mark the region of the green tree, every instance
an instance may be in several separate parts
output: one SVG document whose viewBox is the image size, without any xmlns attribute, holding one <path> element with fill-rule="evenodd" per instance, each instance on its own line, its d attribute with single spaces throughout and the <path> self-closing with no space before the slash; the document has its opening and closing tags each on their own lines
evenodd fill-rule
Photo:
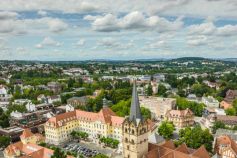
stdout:
<svg viewBox="0 0 237 158">
<path fill-rule="evenodd" d="M 131 100 L 126 100 L 128 101 L 121 100 L 120 102 L 116 104 L 111 107 L 112 111 L 113 111 L 119 116 L 124 117 L 128 115 L 129 115 L 130 106 L 131 102 Z"/>
<path fill-rule="evenodd" d="M 215 121 L 212 127 L 212 132 L 215 133 L 216 133 L 216 130 L 219 129 L 226 129 L 226 127 L 224 123 L 220 121 L 216 121 L 216 123 Z"/>
<path fill-rule="evenodd" d="M 158 89 L 158 93 L 156 93 L 160 96 L 164 96 L 165 95 L 167 91 L 166 87 L 162 84 L 159 84 Z"/>
<path fill-rule="evenodd" d="M 225 110 L 226 114 L 226 115 L 235 116 L 236 114 L 236 109 L 234 108 L 229 108 Z"/>
<path fill-rule="evenodd" d="M 56 148 L 54 151 L 53 156 L 52 154 L 51 158 L 66 158 L 67 156 L 60 148 Z"/>
<path fill-rule="evenodd" d="M 109 157 L 103 154 L 97 154 L 97 155 L 92 158 L 109 158 Z"/>
<path fill-rule="evenodd" d="M 189 108 L 195 115 L 196 116 L 202 116 L 202 113 L 205 107 L 206 106 L 202 103 L 199 103 L 201 104 L 195 102 L 189 101 L 185 98 L 180 97 L 176 98 L 176 104 L 179 109 L 182 110 Z"/>
<path fill-rule="evenodd" d="M 144 119 L 151 119 L 151 114 L 150 110 L 144 107 L 141 107 L 141 112 Z"/>
<path fill-rule="evenodd" d="M 10 137 L 2 136 L 0 136 L 0 147 L 3 147 L 4 148 L 8 146 L 9 145 L 11 140 Z"/>
<path fill-rule="evenodd" d="M 150 83 L 146 89 L 146 94 L 147 96 L 151 96 L 153 93 L 152 87 Z"/>
<path fill-rule="evenodd" d="M 171 139 L 173 135 L 173 133 L 175 129 L 175 128 L 172 122 L 164 121 L 163 121 L 159 127 L 158 129 L 158 133 L 164 137 L 166 139 Z"/>
<path fill-rule="evenodd" d="M 204 145 L 206 149 L 210 152 L 212 151 L 212 143 L 214 139 L 212 135 L 209 131 L 208 129 L 202 130 L 202 129 L 199 125 L 192 128 L 190 127 L 186 127 L 185 129 L 181 129 L 179 132 L 179 139 L 177 143 L 178 144 L 180 144 L 185 143 L 188 147 L 196 149 L 200 147 L 202 145 Z"/>
</svg>

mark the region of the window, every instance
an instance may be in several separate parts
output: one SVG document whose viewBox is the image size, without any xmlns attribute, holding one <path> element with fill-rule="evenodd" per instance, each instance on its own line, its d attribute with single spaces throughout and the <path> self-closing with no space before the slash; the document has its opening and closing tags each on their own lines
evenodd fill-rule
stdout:
<svg viewBox="0 0 237 158">
<path fill-rule="evenodd" d="M 136 133 L 134 132 L 136 131 L 132 130 L 132 134 Z"/>
<path fill-rule="evenodd" d="M 127 129 L 126 127 L 125 130 L 126 134 L 128 130 Z"/>
<path fill-rule="evenodd" d="M 128 139 L 126 137 L 125 140 L 126 144 L 128 141 Z"/>
<path fill-rule="evenodd" d="M 134 140 L 132 138 L 131 143 L 134 144 Z"/>
</svg>

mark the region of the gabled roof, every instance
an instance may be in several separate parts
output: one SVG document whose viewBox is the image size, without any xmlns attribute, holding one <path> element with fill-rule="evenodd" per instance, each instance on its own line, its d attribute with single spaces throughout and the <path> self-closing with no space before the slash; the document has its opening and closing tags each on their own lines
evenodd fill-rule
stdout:
<svg viewBox="0 0 237 158">
<path fill-rule="evenodd" d="M 188 108 L 184 110 L 171 110 L 167 111 L 166 116 L 170 116 L 173 117 L 171 116 L 180 117 L 184 117 L 190 115 L 194 115 L 192 111 Z"/>
<path fill-rule="evenodd" d="M 179 151 L 183 153 L 190 154 L 190 153 L 187 146 L 186 147 L 186 144 L 182 143 L 184 144 L 182 144 L 174 150 Z"/>
<path fill-rule="evenodd" d="M 237 144 L 230 136 L 226 135 L 223 135 L 221 136 L 216 139 L 215 150 L 219 150 L 219 146 L 222 145 L 230 145 L 231 148 L 235 153 L 237 156 Z"/>
<path fill-rule="evenodd" d="M 197 157 L 204 158 L 210 158 L 210 157 L 205 147 L 204 146 L 203 144 L 202 146 L 195 151 L 192 155 Z"/>
<path fill-rule="evenodd" d="M 150 144 L 149 142 L 149 150 L 147 154 L 144 156 L 147 158 L 210 158 L 210 157 L 204 146 L 202 146 L 196 150 L 188 148 L 185 143 L 176 148 L 172 140 L 170 140 L 160 145 L 158 144 Z"/>
</svg>

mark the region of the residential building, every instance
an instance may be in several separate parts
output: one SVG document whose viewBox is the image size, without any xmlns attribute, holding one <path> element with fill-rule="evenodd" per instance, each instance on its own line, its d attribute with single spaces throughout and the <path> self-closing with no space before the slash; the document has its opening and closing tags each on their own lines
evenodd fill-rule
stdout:
<svg viewBox="0 0 237 158">
<path fill-rule="evenodd" d="M 140 105 L 150 110 L 152 115 L 152 118 L 157 119 L 164 118 L 165 115 L 167 111 L 168 111 L 175 108 L 176 103 L 176 99 L 172 98 L 152 97 L 154 96 L 149 97 L 143 96 L 139 96 Z"/>
<path fill-rule="evenodd" d="M 81 96 L 83 97 L 73 97 L 67 100 L 67 104 L 69 104 L 75 107 L 78 106 L 85 106 L 88 100 L 89 99 L 85 96 Z"/>
<path fill-rule="evenodd" d="M 237 144 L 231 137 L 226 135 L 224 135 L 217 137 L 215 140 L 215 142 L 214 149 L 217 154 L 220 158 L 236 158 L 237 156 Z"/>
<path fill-rule="evenodd" d="M 10 144 L 3 152 L 5 158 L 14 158 L 18 157 L 25 158 L 49 158 L 53 155 L 54 151 L 50 149 L 37 145 L 39 143 L 43 141 L 44 141 L 44 137 L 42 135 L 38 134 L 33 134 L 29 129 L 25 129 L 21 135 L 20 137 L 21 141 L 18 142 L 13 144 Z M 67 156 L 67 158 L 74 158 L 71 156 Z"/>
<path fill-rule="evenodd" d="M 201 101 L 200 97 L 199 99 L 195 94 L 190 94 L 187 96 L 187 100 L 190 101 L 198 103 L 202 102 Z"/>
<path fill-rule="evenodd" d="M 224 109 L 227 109 L 232 107 L 232 103 L 236 98 L 237 100 L 237 90 L 228 90 L 226 93 L 226 95 L 224 99 L 220 104 L 220 107 Z"/>
<path fill-rule="evenodd" d="M 9 103 L 12 97 L 13 96 L 7 93 L 7 88 L 5 86 L 1 85 L 0 86 L 0 106 L 3 106 L 1 107 L 9 105 Z"/>
<path fill-rule="evenodd" d="M 173 141 L 171 140 L 167 141 L 163 142 L 165 143 L 159 144 L 149 144 L 149 149 L 148 153 L 143 157 L 148 158 L 210 158 L 209 154 L 203 145 L 197 149 L 192 149 L 187 147 L 186 144 L 183 144 L 177 147 L 175 146 Z M 132 156 L 131 158 L 133 158 Z"/>
<path fill-rule="evenodd" d="M 217 129 L 215 135 L 215 137 L 219 137 L 223 135 L 227 135 L 236 142 L 237 142 L 237 131 L 229 129 L 223 129 L 219 128 L 221 129 Z"/>
<path fill-rule="evenodd" d="M 153 94 L 157 94 L 158 92 L 158 85 L 156 81 L 151 81 L 152 90 Z"/>
<path fill-rule="evenodd" d="M 58 102 L 61 102 L 61 98 L 60 95 L 55 95 L 53 96 L 48 96 L 46 99 L 46 103 L 51 104 Z"/>
<path fill-rule="evenodd" d="M 43 94 L 41 94 L 37 97 L 37 101 L 39 101 L 41 103 L 45 102 L 46 98 L 47 97 Z"/>
<path fill-rule="evenodd" d="M 165 81 L 165 75 L 163 74 L 154 74 L 153 76 L 153 80 L 158 82 Z"/>
<path fill-rule="evenodd" d="M 237 125 L 237 116 L 233 116 L 223 115 L 216 115 L 216 121 L 218 121 L 223 122 L 226 126 L 233 127 Z"/>
<path fill-rule="evenodd" d="M 15 126 L 11 126 L 11 127 L 4 128 L 0 128 L 0 134 L 1 136 L 5 136 L 10 137 L 11 141 L 14 142 L 18 141 L 20 140 L 20 136 L 22 133 L 24 129 L 20 127 Z"/>
<path fill-rule="evenodd" d="M 209 97 L 202 97 L 202 98 L 201 102 L 205 104 L 207 107 L 214 108 L 219 108 L 219 101 L 213 97 L 211 96 L 207 96 Z"/>
<path fill-rule="evenodd" d="M 57 82 L 49 82 L 47 85 L 48 89 L 52 91 L 57 94 L 61 92 L 62 88 L 61 84 Z"/>
<path fill-rule="evenodd" d="M 181 128 L 189 126 L 192 126 L 194 123 L 194 116 L 193 112 L 189 109 L 184 109 L 186 110 L 171 110 L 167 111 L 166 116 L 165 114 L 165 119 L 168 121 L 173 122 L 173 123 L 177 128 Z"/>
<path fill-rule="evenodd" d="M 51 112 L 51 110 L 41 110 L 39 111 L 38 111 L 30 113 L 21 113 L 17 111 L 13 111 L 10 115 L 10 119 L 9 122 L 11 126 L 17 126 L 23 128 L 32 128 L 36 127 L 36 128 L 40 125 L 44 124 L 48 119 L 43 115 L 46 114 L 49 112 Z"/>
</svg>

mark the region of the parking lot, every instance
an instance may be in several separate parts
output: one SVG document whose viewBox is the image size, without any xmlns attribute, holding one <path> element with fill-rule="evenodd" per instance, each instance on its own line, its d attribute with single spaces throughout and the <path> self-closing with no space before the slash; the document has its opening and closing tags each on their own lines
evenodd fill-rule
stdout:
<svg viewBox="0 0 237 158">
<path fill-rule="evenodd" d="M 98 154 L 100 153 L 96 150 L 90 149 L 81 145 L 77 143 L 73 144 L 71 144 L 63 146 L 63 150 L 68 151 L 74 152 L 79 154 L 77 155 L 81 155 L 80 154 L 86 157 L 93 157 L 97 155 Z"/>
<path fill-rule="evenodd" d="M 69 151 L 78 153 L 78 155 L 82 154 L 83 156 L 88 157 L 93 157 L 98 154 L 100 154 L 98 153 L 104 154 L 109 156 L 112 155 L 115 150 L 108 148 L 104 148 L 101 146 L 97 144 L 90 142 L 82 142 L 78 143 L 74 142 L 70 142 L 70 143 L 65 144 L 67 145 L 62 146 L 62 149 L 65 151 Z"/>
</svg>

